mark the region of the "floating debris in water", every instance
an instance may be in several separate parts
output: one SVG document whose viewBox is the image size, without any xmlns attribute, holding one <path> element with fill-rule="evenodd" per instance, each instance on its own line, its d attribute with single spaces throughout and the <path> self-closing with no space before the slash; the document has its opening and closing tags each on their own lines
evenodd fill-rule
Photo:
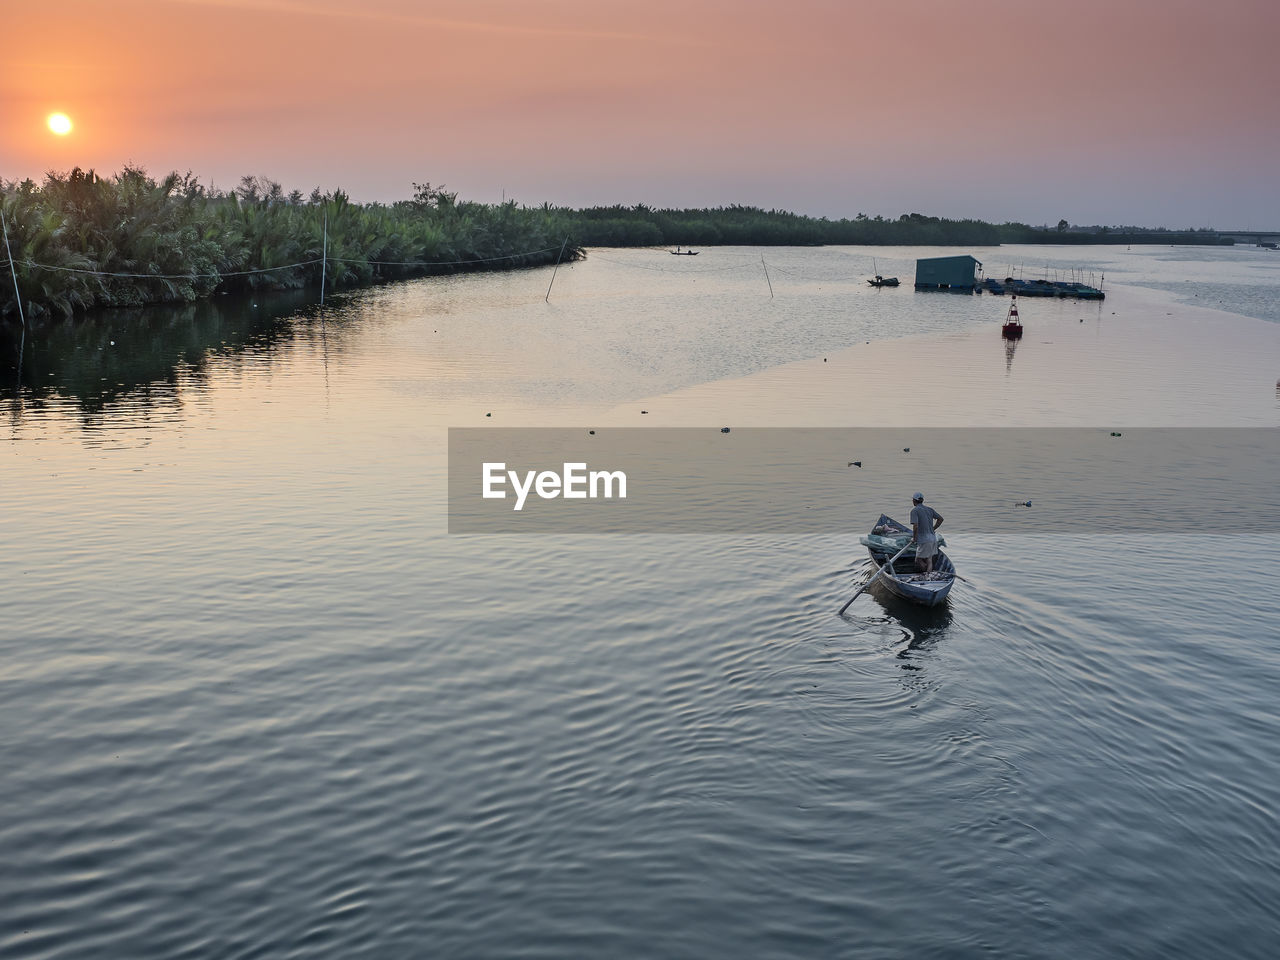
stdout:
<svg viewBox="0 0 1280 960">
<path fill-rule="evenodd" d="M 593 430 L 589 430 L 589 435 L 595 435 L 595 431 Z"/>
<path fill-rule="evenodd" d="M 726 426 L 727 427 L 722 427 L 720 432 L 723 434 L 727 434 L 730 433 L 730 428 Z"/>
<path fill-rule="evenodd" d="M 1110 436 L 1115 437 L 1119 437 L 1123 435 L 1119 432 L 1114 432 L 1114 431 L 1110 433 Z"/>
<path fill-rule="evenodd" d="M 904 447 L 903 450 L 904 453 L 908 453 L 910 452 L 910 448 L 908 447 Z"/>
<path fill-rule="evenodd" d="M 1020 501 L 1013 504 L 1016 506 L 1032 507 L 1032 503 L 1031 499 L 1026 501 Z"/>
<path fill-rule="evenodd" d="M 847 464 L 847 466 L 855 466 L 861 468 L 863 463 L 860 461 L 852 461 Z"/>
<path fill-rule="evenodd" d="M 485 416 L 487 417 L 491 417 L 491 413 L 489 412 L 487 412 Z"/>
<path fill-rule="evenodd" d="M 642 410 L 639 412 L 643 415 L 644 414 L 648 414 L 648 411 L 646 410 Z"/>
</svg>

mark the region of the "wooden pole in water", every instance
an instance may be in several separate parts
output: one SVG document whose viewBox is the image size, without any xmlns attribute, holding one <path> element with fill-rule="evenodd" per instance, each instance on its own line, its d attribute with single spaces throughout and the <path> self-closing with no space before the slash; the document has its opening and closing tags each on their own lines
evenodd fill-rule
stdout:
<svg viewBox="0 0 1280 960">
<path fill-rule="evenodd" d="M 7 232 L 7 222 L 4 217 L 2 204 L 0 204 L 0 226 L 3 230 L 6 252 L 10 264 L 17 305 L 22 325 L 25 331 L 25 319 L 18 282 L 16 275 L 16 266 L 14 262 Z"/>
<path fill-rule="evenodd" d="M 558 266 L 561 261 L 564 251 L 567 246 L 567 241 L 568 237 L 566 236 L 557 259 L 551 280 L 550 280 L 547 293 L 544 300 L 549 303 L 549 296 L 555 278 L 558 271 Z"/>
<path fill-rule="evenodd" d="M 762 265 L 770 291 L 771 299 L 773 299 L 774 295 L 768 273 L 763 254 L 761 258 Z"/>
<path fill-rule="evenodd" d="M 321 290 L 320 305 L 324 304 L 326 278 L 327 268 L 327 207 L 324 216 L 324 226 L 322 248 L 322 286 Z"/>
<path fill-rule="evenodd" d="M 865 583 L 853 595 L 839 610 L 838 615 L 842 616 L 855 599 L 867 589 L 886 571 L 890 571 L 891 577 L 894 562 L 913 544 L 910 540 L 899 550 Z"/>
</svg>

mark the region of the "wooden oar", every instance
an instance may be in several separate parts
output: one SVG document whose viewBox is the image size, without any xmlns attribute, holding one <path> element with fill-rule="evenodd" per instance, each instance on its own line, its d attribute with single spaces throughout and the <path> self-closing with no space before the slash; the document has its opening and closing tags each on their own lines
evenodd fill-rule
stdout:
<svg viewBox="0 0 1280 960">
<path fill-rule="evenodd" d="M 840 610 L 838 615 L 843 615 L 852 602 L 860 595 L 887 570 L 891 570 L 894 562 L 911 546 L 914 541 L 909 541 L 877 571 L 863 586 L 859 588 Z"/>
</svg>

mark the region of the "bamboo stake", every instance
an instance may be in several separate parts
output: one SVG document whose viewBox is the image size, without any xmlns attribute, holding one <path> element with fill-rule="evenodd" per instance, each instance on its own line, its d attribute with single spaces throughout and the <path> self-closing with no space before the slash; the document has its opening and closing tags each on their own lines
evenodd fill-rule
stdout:
<svg viewBox="0 0 1280 960">
<path fill-rule="evenodd" d="M 320 300 L 320 305 L 324 304 L 327 267 L 327 207 L 324 216 L 324 224 L 322 248 L 322 284 Z"/>
<path fill-rule="evenodd" d="M 25 331 L 26 326 L 20 291 L 16 274 L 16 266 L 14 262 L 7 232 L 7 223 L 5 219 L 2 204 L 0 204 L 0 226 L 3 230 L 6 252 L 10 264 L 17 304 L 21 322 Z"/>
<path fill-rule="evenodd" d="M 771 299 L 774 299 L 774 294 L 769 276 L 763 255 L 761 255 L 761 259 L 762 265 L 770 291 Z"/>
<path fill-rule="evenodd" d="M 883 565 L 880 567 L 874 575 L 856 591 L 839 611 L 837 615 L 843 615 L 852 602 L 867 589 L 883 574 L 888 570 L 892 576 L 893 563 L 912 545 L 913 541 L 909 541 Z"/>
<path fill-rule="evenodd" d="M 567 246 L 567 241 L 568 237 L 566 236 L 557 259 L 555 266 L 553 270 L 553 274 L 548 286 L 548 290 L 544 300 L 549 303 L 549 295 L 557 273 L 559 264 L 561 261 L 564 251 Z"/>
</svg>

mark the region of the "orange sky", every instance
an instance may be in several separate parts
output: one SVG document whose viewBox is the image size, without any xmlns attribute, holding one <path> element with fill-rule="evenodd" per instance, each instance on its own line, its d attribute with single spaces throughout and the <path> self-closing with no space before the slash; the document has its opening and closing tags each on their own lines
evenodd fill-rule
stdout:
<svg viewBox="0 0 1280 960">
<path fill-rule="evenodd" d="M 580 204 L 613 202 L 692 206 L 744 203 L 828 215 L 925 213 L 993 219 L 1280 228 L 1280 192 L 1277 188 L 1280 0 L 1078 0 L 1058 6 L 1031 0 L 794 0 L 766 3 L 759 0 L 474 0 L 451 3 L 409 0 L 61 0 L 55 5 L 25 4 L 4 14 L 7 53 L 0 63 L 0 178 L 32 177 L 77 165 L 111 173 L 132 161 L 156 173 L 189 169 L 222 187 L 251 172 L 303 189 L 342 187 L 361 200 L 404 198 L 413 180 L 447 184 L 469 199 Z M 77 129 L 63 140 L 48 133 L 44 117 L 57 109 L 73 117 Z"/>
</svg>

